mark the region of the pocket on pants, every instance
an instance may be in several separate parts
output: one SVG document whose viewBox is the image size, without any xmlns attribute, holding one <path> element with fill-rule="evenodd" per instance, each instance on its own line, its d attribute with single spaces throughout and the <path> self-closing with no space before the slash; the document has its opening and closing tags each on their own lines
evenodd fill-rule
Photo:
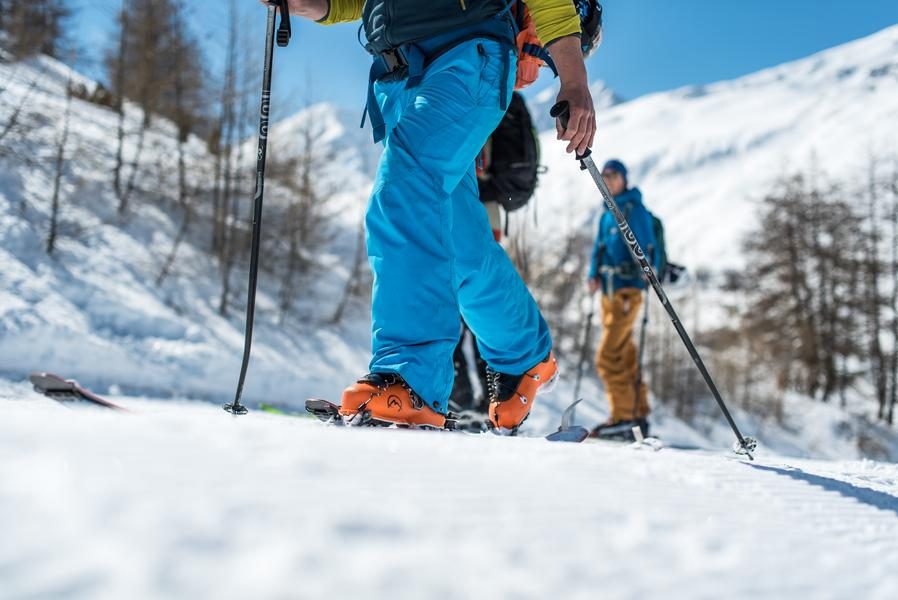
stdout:
<svg viewBox="0 0 898 600">
<path fill-rule="evenodd" d="M 515 73 L 516 59 L 508 48 L 497 42 L 489 40 L 484 40 L 477 43 L 476 47 L 480 61 L 480 75 L 475 99 L 479 105 L 485 105 L 492 102 L 499 103 L 500 94 L 504 87 L 507 99 L 510 100 L 512 89 L 508 80 L 502 81 L 502 76 L 505 64 L 508 64 L 508 74 Z"/>
</svg>

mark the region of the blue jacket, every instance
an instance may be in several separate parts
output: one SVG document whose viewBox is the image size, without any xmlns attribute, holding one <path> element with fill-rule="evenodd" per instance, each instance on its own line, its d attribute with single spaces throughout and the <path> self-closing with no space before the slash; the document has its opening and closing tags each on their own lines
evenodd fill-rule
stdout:
<svg viewBox="0 0 898 600">
<path fill-rule="evenodd" d="M 626 243 L 619 231 L 613 213 L 606 207 L 599 221 L 598 232 L 593 249 L 589 274 L 590 279 L 597 279 L 601 276 L 603 291 L 607 293 L 623 288 L 635 288 L 644 289 L 646 285 L 638 265 L 631 256 Z M 618 205 L 628 222 L 640 246 L 649 258 L 649 261 L 657 271 L 658 266 L 657 261 L 653 259 L 653 249 L 656 243 L 653 222 L 651 215 L 642 202 L 642 194 L 638 188 L 631 188 L 615 198 Z M 615 270 L 610 290 L 607 268 L 604 273 L 601 267 L 609 267 Z"/>
</svg>

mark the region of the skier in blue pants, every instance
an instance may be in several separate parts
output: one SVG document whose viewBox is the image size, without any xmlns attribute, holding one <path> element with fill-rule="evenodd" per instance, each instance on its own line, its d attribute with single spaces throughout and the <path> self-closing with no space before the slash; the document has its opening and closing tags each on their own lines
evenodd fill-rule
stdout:
<svg viewBox="0 0 898 600">
<path fill-rule="evenodd" d="M 435 0 L 426 8 L 413 0 L 291 0 L 292 10 L 328 23 L 363 18 L 370 50 L 376 55 L 367 110 L 377 139 L 382 137 L 384 149 L 366 216 L 368 256 L 374 276 L 373 301 L 373 354 L 369 373 L 344 392 L 340 411 L 346 417 L 364 411 L 375 421 L 440 427 L 444 424 L 454 375 L 452 355 L 459 338 L 460 314 L 477 337 L 480 350 L 491 371 L 490 421 L 499 430 L 514 431 L 529 414 L 536 392 L 557 373 L 549 330 L 535 302 L 504 251 L 496 244 L 479 194 L 475 171 L 475 157 L 504 114 L 514 85 L 516 52 L 513 30 L 504 17 L 506 0 L 482 0 L 470 10 L 455 0 Z M 571 126 L 558 137 L 568 141 L 568 151 L 583 150 L 593 141 L 595 122 L 580 45 L 580 20 L 571 0 L 530 0 L 529 6 L 538 30 L 543 30 L 563 83 L 558 100 L 567 100 L 572 108 Z M 423 22 L 421 11 L 431 10 L 442 19 L 456 11 L 464 22 Z M 399 33 L 407 33 L 413 22 L 430 34 L 413 36 L 414 43 L 394 44 Z M 387 13 L 387 26 L 377 19 Z M 392 35 L 379 36 L 393 25 Z"/>
</svg>

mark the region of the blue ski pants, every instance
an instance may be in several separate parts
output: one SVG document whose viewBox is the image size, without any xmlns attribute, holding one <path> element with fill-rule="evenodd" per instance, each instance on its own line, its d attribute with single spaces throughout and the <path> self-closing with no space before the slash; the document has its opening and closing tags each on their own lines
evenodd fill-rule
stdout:
<svg viewBox="0 0 898 600">
<path fill-rule="evenodd" d="M 492 368 L 507 374 L 522 374 L 545 358 L 552 348 L 551 336 L 535 302 L 504 250 L 494 240 L 487 215 L 479 198 L 474 159 L 503 116 L 500 100 L 503 85 L 509 97 L 514 83 L 514 55 L 506 82 L 502 78 L 505 48 L 496 42 L 483 39 L 464 42 L 430 64 L 418 86 L 406 88 L 406 81 L 377 81 L 374 91 L 386 125 L 385 149 L 380 162 L 366 216 L 368 258 L 374 275 L 372 308 L 373 326 L 371 372 L 398 372 L 423 401 L 439 412 L 446 413 L 454 376 L 452 355 L 460 334 L 460 314 L 474 333 L 483 357 Z"/>
</svg>

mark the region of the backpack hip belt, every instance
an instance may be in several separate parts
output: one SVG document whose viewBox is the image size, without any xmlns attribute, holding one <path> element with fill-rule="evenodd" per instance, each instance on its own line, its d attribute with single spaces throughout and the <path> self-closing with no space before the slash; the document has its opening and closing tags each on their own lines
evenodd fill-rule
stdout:
<svg viewBox="0 0 898 600">
<path fill-rule="evenodd" d="M 370 70 L 366 105 L 360 126 L 364 127 L 366 118 L 370 119 L 375 144 L 382 141 L 386 134 L 385 123 L 374 92 L 374 83 L 378 81 L 397 81 L 406 80 L 406 88 L 413 88 L 421 82 L 427 68 L 437 59 L 462 43 L 477 39 L 485 39 L 499 42 L 507 52 L 503 52 L 503 68 L 500 95 L 500 106 L 502 110 L 507 110 L 509 93 L 507 82 L 511 67 L 510 54 L 515 48 L 515 29 L 513 21 L 504 12 L 485 20 L 452 32 L 440 34 L 427 39 L 377 52 L 373 52 L 373 63 Z"/>
</svg>

